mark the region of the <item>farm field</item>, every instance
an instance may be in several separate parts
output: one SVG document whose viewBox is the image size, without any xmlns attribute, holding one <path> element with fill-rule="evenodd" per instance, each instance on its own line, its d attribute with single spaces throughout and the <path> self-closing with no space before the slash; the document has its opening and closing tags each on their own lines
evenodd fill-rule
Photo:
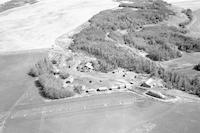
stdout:
<svg viewBox="0 0 200 133">
<path fill-rule="evenodd" d="M 39 60 L 40 58 L 45 57 L 47 52 L 41 51 L 37 51 L 37 49 L 34 53 L 34 51 L 26 53 L 20 52 L 22 53 L 14 53 L 12 54 L 8 53 L 0 54 L 0 76 L 1 74 L 0 81 L 1 86 L 0 91 L 0 104 L 1 104 L 0 108 L 0 112 L 7 111 L 14 105 L 23 94 L 26 91 L 30 88 L 35 89 L 36 89 L 34 85 L 33 84 L 33 79 L 32 79 L 26 75 L 27 72 L 33 64 Z"/>
<path fill-rule="evenodd" d="M 102 10 L 113 8 L 117 6 L 116 2 L 111 0 L 104 0 L 100 1 L 94 0 L 38 0 L 38 4 L 28 5 L 8 10 L 0 14 L 0 50 L 0 133 L 198 133 L 200 130 L 200 101 L 199 96 L 186 93 L 174 87 L 169 90 L 166 84 L 169 83 L 162 78 L 154 76 L 158 73 L 150 73 L 154 70 L 164 74 L 164 69 L 180 72 L 192 77 L 196 75 L 200 75 L 200 72 L 193 70 L 193 66 L 199 63 L 200 52 L 190 53 L 186 53 L 182 51 L 183 55 L 168 61 L 162 60 L 154 61 L 147 57 L 146 52 L 127 45 L 123 44 L 119 41 L 113 41 L 121 35 L 124 35 L 131 31 L 125 30 L 116 30 L 113 34 L 103 32 L 103 36 L 98 32 L 90 32 L 83 37 L 92 40 L 85 43 L 87 47 L 94 44 L 96 39 L 101 45 L 93 45 L 97 48 L 106 48 L 98 51 L 106 51 L 107 46 L 113 46 L 108 48 L 108 53 L 107 57 L 115 56 L 111 51 L 116 48 L 113 53 L 118 53 L 116 59 L 120 58 L 115 63 L 121 64 L 111 71 L 100 71 L 101 67 L 106 68 L 107 62 L 99 62 L 103 60 L 89 53 L 84 53 L 70 49 L 70 40 L 74 38 L 70 36 L 80 28 L 79 26 L 86 22 L 92 16 Z M 200 19 L 200 10 L 196 10 L 193 22 L 188 27 L 192 31 L 187 35 L 199 37 L 200 29 L 199 23 Z M 200 7 L 197 0 L 191 2 L 183 0 L 166 0 L 177 6 L 187 8 L 192 7 L 193 11 Z M 179 10 L 180 14 L 171 18 L 168 24 L 177 26 L 188 17 Z M 69 90 L 75 94 L 70 96 L 48 97 L 41 95 L 45 87 L 47 94 L 57 95 L 56 91 Z M 51 75 L 52 80 L 55 84 L 48 82 L 42 86 L 41 77 L 46 74 Z M 157 24 L 151 24 L 133 31 L 139 36 L 142 32 L 153 27 Z M 35 66 L 37 70 L 46 69 L 41 72 L 32 70 L 37 74 L 28 75 L 29 70 Z M 127 60 L 135 58 L 128 54 L 140 57 L 141 63 L 136 60 Z M 136 62 L 136 67 L 130 65 L 130 70 L 122 67 Z M 153 67 L 155 62 L 162 65 L 163 69 L 160 67 Z M 146 71 L 133 71 L 140 68 L 147 69 Z M 84 42 L 84 39 L 80 37 L 76 41 Z M 89 49 L 90 52 L 99 53 L 93 49 Z M 123 21 L 127 21 L 125 16 L 121 16 Z M 102 19 L 102 22 L 97 20 L 99 25 L 104 24 Z M 36 86 L 36 79 L 41 86 Z M 110 21 L 105 26 L 113 24 Z M 145 61 L 152 61 L 146 65 Z M 161 40 L 156 40 L 164 45 Z M 40 60 L 46 57 L 49 58 L 45 60 Z M 115 58 L 112 58 L 108 61 L 113 61 Z M 57 80 L 62 84 L 56 84 Z M 52 88 L 54 89 L 54 93 L 51 93 Z M 104 19 L 109 21 L 110 17 Z M 114 42 L 106 44 L 107 41 Z M 45 64 L 38 64 L 39 61 Z M 151 92 L 148 96 L 146 92 Z M 120 11 L 119 14 L 124 12 Z M 52 49 L 49 48 L 53 45 Z"/>
<path fill-rule="evenodd" d="M 81 25 L 94 15 L 98 13 L 99 11 L 107 9 L 116 7 L 118 5 L 111 0 L 105 0 L 101 1 L 95 0 L 72 0 L 68 1 L 62 0 L 39 0 L 38 3 L 33 4 L 11 9 L 4 12 L 0 13 L 0 43 L 1 43 L 0 47 L 0 51 L 8 51 L 25 50 L 45 48 L 49 48 L 54 44 L 57 37 L 65 33 L 70 32 L 76 28 Z"/>
<path fill-rule="evenodd" d="M 197 102 L 189 103 L 164 103 L 147 98 L 142 98 L 136 95 L 128 93 L 118 93 L 107 96 L 103 95 L 95 96 L 82 99 L 76 99 L 75 102 L 63 102 L 62 104 L 58 103 L 53 105 L 43 106 L 39 112 L 35 109 L 32 110 L 27 108 L 22 109 L 17 108 L 13 111 L 13 115 L 7 119 L 3 132 L 8 133 L 21 132 L 19 133 L 32 132 L 44 133 L 51 132 L 70 132 L 77 133 L 81 132 L 85 133 L 92 132 L 102 133 L 100 132 L 118 133 L 122 132 L 124 133 L 137 132 L 141 132 L 158 133 L 162 131 L 162 133 L 180 132 L 189 132 L 194 133 L 199 130 L 198 122 L 200 118 L 198 114 L 200 109 Z"/>
<path fill-rule="evenodd" d="M 165 0 L 168 2 L 176 6 L 184 8 L 191 8 L 193 10 L 198 10 L 200 7 L 200 1 L 198 0 Z"/>
</svg>

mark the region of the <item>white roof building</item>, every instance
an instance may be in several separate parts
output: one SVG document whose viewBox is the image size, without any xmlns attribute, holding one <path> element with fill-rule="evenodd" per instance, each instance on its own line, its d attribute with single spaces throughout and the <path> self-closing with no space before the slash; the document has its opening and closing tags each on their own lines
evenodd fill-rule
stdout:
<svg viewBox="0 0 200 133">
<path fill-rule="evenodd" d="M 98 90 L 101 91 L 105 91 L 109 89 L 106 87 L 99 87 Z"/>
<path fill-rule="evenodd" d="M 92 63 L 91 62 L 87 62 L 85 65 L 87 68 L 92 69 L 93 69 Z"/>
</svg>

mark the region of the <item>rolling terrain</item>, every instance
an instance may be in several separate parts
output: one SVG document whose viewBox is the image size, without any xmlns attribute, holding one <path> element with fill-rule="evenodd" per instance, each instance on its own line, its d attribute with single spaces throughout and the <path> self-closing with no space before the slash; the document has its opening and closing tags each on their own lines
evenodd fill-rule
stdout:
<svg viewBox="0 0 200 133">
<path fill-rule="evenodd" d="M 82 1 L 78 0 L 67 1 L 63 0 L 38 0 L 38 3 L 14 8 L 1 13 L 0 14 L 0 49 L 0 133 L 81 133 L 175 133 L 196 133 L 200 131 L 199 123 L 200 121 L 200 101 L 199 97 L 174 89 L 167 89 L 161 77 L 153 77 L 151 73 L 147 73 L 157 64 L 161 65 L 171 70 L 183 73 L 191 77 L 200 73 L 193 70 L 193 66 L 199 62 L 200 52 L 193 52 L 181 51 L 182 56 L 180 58 L 176 50 L 172 45 L 163 47 L 159 47 L 158 51 L 166 48 L 168 50 L 164 56 L 156 61 L 146 56 L 151 52 L 149 45 L 144 38 L 149 35 L 158 36 L 160 32 L 166 35 L 175 30 L 163 25 L 167 23 L 167 20 L 154 21 L 154 19 L 147 19 L 144 25 L 136 25 L 137 31 L 134 26 L 129 28 L 129 23 L 135 23 L 131 19 L 141 22 L 144 18 L 135 13 L 143 19 L 136 19 L 133 13 L 134 9 L 123 10 L 122 8 L 118 7 L 119 3 L 108 0 L 96 1 L 98 0 L 86 0 Z M 67 73 L 67 77 L 72 76 L 71 80 L 61 79 L 68 88 L 78 85 L 84 86 L 84 92 L 77 94 L 70 98 L 58 98 L 52 99 L 41 95 L 41 90 L 35 86 L 35 81 L 39 79 L 40 75 L 33 78 L 26 73 L 40 61 L 47 58 L 51 59 L 54 68 L 49 75 L 54 74 L 53 78 L 59 79 L 60 74 L 63 70 Z M 168 1 L 178 6 L 195 10 L 199 8 L 199 0 L 175 2 L 171 0 Z M 191 32 L 187 33 L 188 36 L 193 37 L 192 32 L 199 33 L 198 26 L 200 19 L 198 11 L 195 11 L 193 20 L 188 27 Z M 151 90 L 162 93 L 175 99 L 168 100 L 145 95 L 146 90 Z M 180 13 L 179 16 L 174 16 L 169 20 L 170 26 L 176 26 L 188 17 Z M 140 87 L 141 83 L 149 83 L 145 81 L 151 81 L 154 87 Z M 91 68 L 90 63 L 97 62 L 97 66 Z M 124 25 L 120 25 L 120 22 L 129 18 Z M 149 49 L 139 49 L 139 46 L 149 47 Z M 146 68 L 145 60 L 152 66 Z M 174 56 L 168 55 L 168 51 L 173 52 Z M 132 40 L 137 41 L 133 43 L 141 45 L 132 45 Z M 115 30 L 121 26 L 124 30 Z M 138 60 L 130 60 L 138 56 Z M 129 16 L 124 19 L 123 14 Z M 166 40 L 167 44 L 171 42 L 171 40 Z M 42 49 L 49 48 L 54 45 L 52 49 Z M 131 29 L 135 31 L 133 35 Z M 126 43 L 122 40 L 126 38 Z M 125 29 L 128 27 L 131 31 Z"/>
</svg>

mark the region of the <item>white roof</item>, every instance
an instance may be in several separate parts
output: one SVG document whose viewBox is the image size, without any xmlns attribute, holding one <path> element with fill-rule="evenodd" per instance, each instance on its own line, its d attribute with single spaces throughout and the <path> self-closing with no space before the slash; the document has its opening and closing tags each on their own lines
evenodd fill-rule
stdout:
<svg viewBox="0 0 200 133">
<path fill-rule="evenodd" d="M 92 63 L 88 62 L 84 65 L 91 69 L 93 69 Z"/>
<path fill-rule="evenodd" d="M 151 78 L 149 79 L 145 82 L 145 83 L 149 85 L 151 85 L 153 83 L 153 79 Z"/>
<path fill-rule="evenodd" d="M 99 90 L 107 90 L 109 88 L 105 87 L 99 87 Z"/>
</svg>

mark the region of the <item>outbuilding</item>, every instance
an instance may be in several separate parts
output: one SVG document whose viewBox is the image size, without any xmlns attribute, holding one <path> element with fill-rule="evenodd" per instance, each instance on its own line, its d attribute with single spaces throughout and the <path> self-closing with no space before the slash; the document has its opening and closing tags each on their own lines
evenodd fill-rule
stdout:
<svg viewBox="0 0 200 133">
<path fill-rule="evenodd" d="M 153 79 L 151 78 L 149 79 L 145 82 L 141 84 L 142 87 L 151 88 L 156 85 L 155 84 L 155 83 Z"/>
<path fill-rule="evenodd" d="M 106 87 L 100 87 L 96 90 L 99 91 L 107 91 L 109 89 Z"/>
<path fill-rule="evenodd" d="M 93 94 L 97 91 L 94 89 L 89 89 L 84 92 L 91 94 Z"/>
<path fill-rule="evenodd" d="M 112 86 L 110 87 L 113 91 L 114 90 L 118 89 L 118 86 Z"/>
</svg>

